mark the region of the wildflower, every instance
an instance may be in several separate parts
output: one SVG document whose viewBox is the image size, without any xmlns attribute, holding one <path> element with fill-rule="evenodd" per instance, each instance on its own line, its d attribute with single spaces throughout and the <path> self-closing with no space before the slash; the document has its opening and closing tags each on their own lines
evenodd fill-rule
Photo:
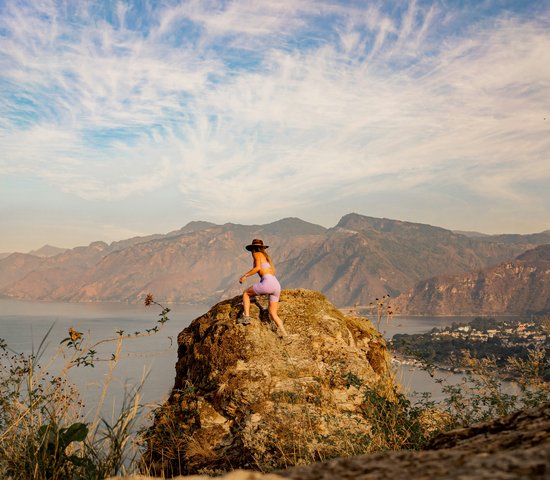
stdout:
<svg viewBox="0 0 550 480">
<path fill-rule="evenodd" d="M 79 332 L 71 327 L 69 327 L 69 334 L 70 338 L 74 343 L 82 338 L 82 334 L 83 333 Z"/>
<path fill-rule="evenodd" d="M 149 292 L 146 296 L 145 301 L 145 306 L 148 306 L 155 302 L 152 294 L 150 293 Z"/>
</svg>

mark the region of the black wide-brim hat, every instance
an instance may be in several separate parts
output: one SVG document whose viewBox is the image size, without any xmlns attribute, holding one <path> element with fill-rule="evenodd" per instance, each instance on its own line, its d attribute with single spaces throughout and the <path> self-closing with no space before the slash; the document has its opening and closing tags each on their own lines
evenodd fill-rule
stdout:
<svg viewBox="0 0 550 480">
<path fill-rule="evenodd" d="M 246 250 L 251 251 L 257 248 L 262 248 L 266 249 L 270 247 L 266 245 L 265 246 L 261 239 L 253 239 L 251 244 L 250 245 L 246 245 L 245 248 Z"/>
</svg>

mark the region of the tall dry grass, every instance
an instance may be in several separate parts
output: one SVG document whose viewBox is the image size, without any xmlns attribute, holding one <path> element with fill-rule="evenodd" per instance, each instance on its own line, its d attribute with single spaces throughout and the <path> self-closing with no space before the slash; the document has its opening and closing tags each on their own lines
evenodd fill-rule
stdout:
<svg viewBox="0 0 550 480">
<path fill-rule="evenodd" d="M 119 413 L 112 419 L 107 419 L 101 414 L 121 356 L 123 344 L 137 338 L 157 334 L 168 320 L 169 310 L 156 302 L 149 294 L 145 302 L 147 306 L 155 304 L 161 308 L 160 317 L 152 328 L 131 335 L 120 331 L 111 337 L 90 343 L 84 334 L 70 328 L 67 337 L 61 341 L 55 353 L 46 358 L 45 346 L 52 329 L 48 330 L 37 349 L 30 354 L 22 354 L 12 351 L 6 343 L 0 339 L 0 478 L 17 480 L 100 479 L 119 474 L 126 474 L 134 468 L 139 454 L 136 430 L 136 422 L 143 408 L 140 402 L 140 391 L 143 383 L 125 393 Z M 98 402 L 91 411 L 86 411 L 78 390 L 69 380 L 69 373 L 77 369 L 93 367 L 100 362 L 107 363 L 107 372 L 101 386 Z M 98 353 L 99 346 L 109 346 L 107 356 Z"/>
</svg>

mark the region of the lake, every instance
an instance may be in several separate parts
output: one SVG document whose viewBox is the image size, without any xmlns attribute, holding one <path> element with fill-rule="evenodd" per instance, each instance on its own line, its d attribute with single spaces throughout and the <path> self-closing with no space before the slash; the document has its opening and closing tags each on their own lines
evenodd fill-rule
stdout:
<svg viewBox="0 0 550 480">
<path fill-rule="evenodd" d="M 42 364 L 56 352 L 62 339 L 68 336 L 69 326 L 84 334 L 84 340 L 92 342 L 117 336 L 116 331 L 121 330 L 131 333 L 154 327 L 159 318 L 160 308 L 154 305 L 150 306 L 107 303 L 75 304 L 19 301 L 0 298 L 0 335 L 13 351 L 27 353 L 35 351 L 51 327 L 53 327 L 45 342 L 45 352 Z M 104 417 L 111 418 L 120 408 L 125 389 L 139 384 L 144 375 L 148 373 L 142 392 L 142 403 L 157 405 L 166 400 L 174 383 L 177 354 L 177 334 L 195 318 L 206 312 L 211 307 L 204 305 L 170 305 L 169 321 L 157 335 L 125 341 L 120 359 L 113 376 L 102 411 Z M 78 388 L 88 408 L 98 403 L 108 373 L 107 362 L 97 362 L 95 367 L 80 367 L 71 369 L 69 378 Z M 387 339 L 396 333 L 420 333 L 470 319 L 470 317 L 396 317 L 390 323 L 382 322 L 380 328 Z M 406 365 L 398 365 L 397 379 L 406 392 L 419 391 L 429 391 L 438 399 L 441 393 L 439 386 L 430 375 L 422 370 Z M 115 350 L 115 343 L 98 347 L 98 354 L 108 359 Z M 51 371 L 62 368 L 63 360 L 59 358 L 51 367 Z M 458 380 L 458 375 L 439 373 L 448 377 L 453 383 Z"/>
<path fill-rule="evenodd" d="M 35 352 L 53 324 L 52 329 L 45 342 L 45 351 L 40 362 L 44 368 L 46 360 L 54 356 L 61 340 L 67 337 L 69 326 L 83 333 L 85 341 L 92 343 L 105 338 L 116 338 L 118 329 L 128 334 L 154 327 L 157 323 L 161 309 L 157 306 L 132 305 L 116 303 L 57 303 L 18 301 L 0 298 L 0 337 L 6 341 L 9 348 L 16 352 L 28 353 Z M 175 378 L 175 363 L 177 359 L 177 334 L 194 319 L 207 311 L 209 307 L 202 305 L 170 305 L 169 320 L 155 336 L 125 340 L 119 361 L 113 376 L 102 411 L 105 418 L 112 418 L 120 409 L 125 390 L 139 384 L 143 376 L 147 375 L 141 394 L 142 403 L 160 404 L 168 397 Z M 108 362 L 96 362 L 95 367 L 79 367 L 70 369 L 69 378 L 78 388 L 87 406 L 86 410 L 93 417 L 91 406 L 98 403 L 108 372 Z M 109 358 L 116 348 L 116 343 L 108 343 L 97 348 L 100 357 Z M 54 372 L 60 370 L 65 362 L 59 357 L 48 370 Z"/>
</svg>

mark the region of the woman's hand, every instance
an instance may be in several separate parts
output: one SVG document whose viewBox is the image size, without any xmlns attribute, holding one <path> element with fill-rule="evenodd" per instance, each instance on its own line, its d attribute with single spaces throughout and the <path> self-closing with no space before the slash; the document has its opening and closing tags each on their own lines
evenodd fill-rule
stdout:
<svg viewBox="0 0 550 480">
<path fill-rule="evenodd" d="M 240 276 L 239 283 L 242 284 L 244 280 L 246 277 L 247 276 L 242 276 L 241 278 Z"/>
</svg>

